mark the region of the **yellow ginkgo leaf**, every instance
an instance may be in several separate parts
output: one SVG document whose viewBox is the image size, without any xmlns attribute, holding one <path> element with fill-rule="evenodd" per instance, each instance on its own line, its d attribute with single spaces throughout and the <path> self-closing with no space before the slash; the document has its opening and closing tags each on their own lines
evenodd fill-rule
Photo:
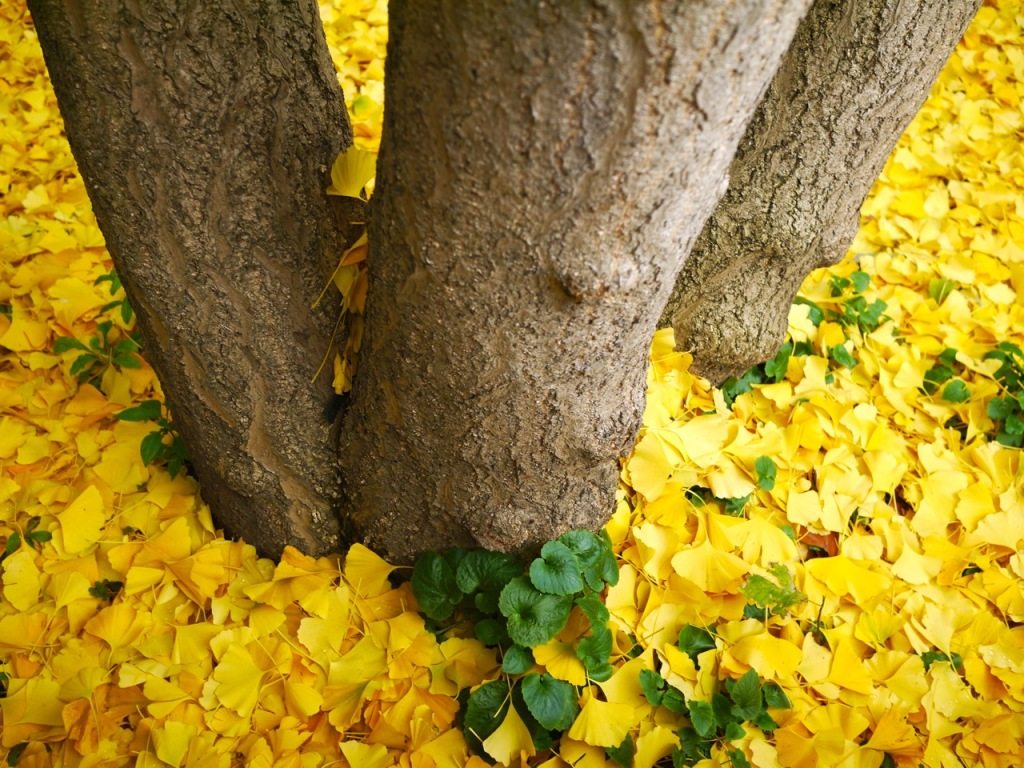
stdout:
<svg viewBox="0 0 1024 768">
<path fill-rule="evenodd" d="M 388 768 L 395 763 L 389 756 L 387 748 L 381 744 L 370 745 L 355 741 L 344 741 L 339 745 L 341 751 L 351 768 Z"/>
<path fill-rule="evenodd" d="M 675 730 L 664 725 L 656 725 L 655 727 L 637 738 L 635 753 L 632 764 L 633 768 L 650 768 L 661 759 L 670 755 L 679 742 L 679 738 Z"/>
<path fill-rule="evenodd" d="M 730 553 L 714 548 L 709 540 L 705 540 L 701 545 L 685 549 L 672 557 L 671 564 L 673 569 L 681 577 L 691 582 L 703 591 L 713 593 L 725 592 L 736 588 L 739 582 L 750 568 L 742 559 Z"/>
<path fill-rule="evenodd" d="M 175 766 L 181 765 L 189 750 L 189 746 L 197 731 L 197 727 L 189 723 L 168 720 L 160 727 L 153 730 L 152 734 L 155 755 L 166 765 Z"/>
<path fill-rule="evenodd" d="M 345 558 L 343 572 L 346 581 L 356 594 L 361 597 L 370 597 L 382 594 L 392 588 L 388 578 L 395 568 L 366 547 L 357 543 L 350 548 Z"/>
<path fill-rule="evenodd" d="M 363 199 L 361 193 L 370 181 L 375 177 L 376 169 L 376 154 L 351 145 L 346 151 L 339 153 L 332 166 L 331 173 L 331 184 L 328 188 L 327 194 Z"/>
<path fill-rule="evenodd" d="M 232 645 L 224 653 L 214 671 L 212 676 L 215 683 L 214 694 L 219 702 L 244 717 L 248 717 L 255 707 L 259 697 L 262 670 L 257 666 L 249 652 L 243 647 Z"/>
<path fill-rule="evenodd" d="M 568 737 L 596 747 L 615 747 L 622 743 L 635 721 L 635 708 L 627 704 L 606 702 L 596 699 L 589 690 L 584 695 L 582 709 L 568 732 Z"/>
<path fill-rule="evenodd" d="M 484 749 L 492 758 L 505 765 L 511 765 L 514 759 L 524 759 L 533 756 L 536 752 L 530 732 L 517 711 L 514 705 L 510 705 L 505 718 L 500 726 L 489 736 L 482 743 Z"/>
<path fill-rule="evenodd" d="M 106 516 L 102 497 L 95 485 L 90 485 L 62 512 L 58 516 L 65 553 L 80 553 L 99 540 L 106 522 Z"/>
<path fill-rule="evenodd" d="M 3 596 L 15 608 L 20 611 L 27 611 L 35 605 L 38 599 L 40 588 L 40 572 L 35 563 L 36 554 L 34 550 L 28 549 L 22 549 L 3 560 Z"/>
<path fill-rule="evenodd" d="M 584 685 L 587 680 L 586 669 L 576 654 L 573 646 L 556 640 L 533 648 L 533 655 L 536 662 L 546 667 L 547 671 L 551 676 L 578 686 Z"/>
</svg>

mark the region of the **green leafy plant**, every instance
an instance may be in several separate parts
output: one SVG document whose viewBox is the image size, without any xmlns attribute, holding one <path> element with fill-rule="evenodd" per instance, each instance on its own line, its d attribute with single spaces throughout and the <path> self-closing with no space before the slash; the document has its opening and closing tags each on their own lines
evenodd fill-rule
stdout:
<svg viewBox="0 0 1024 768">
<path fill-rule="evenodd" d="M 755 470 L 758 487 L 769 493 L 774 487 L 777 476 L 777 468 L 773 460 L 767 456 L 761 456 L 755 460 Z"/>
<path fill-rule="evenodd" d="M 100 312 L 106 312 L 116 309 L 120 315 L 123 322 L 127 325 L 132 321 L 134 314 L 132 307 L 123 293 L 123 288 L 118 274 L 114 268 L 109 272 L 99 277 L 94 281 L 94 285 L 98 286 L 105 282 L 109 284 L 109 295 L 113 297 L 118 293 L 122 294 L 121 298 L 112 301 L 100 307 Z"/>
<path fill-rule="evenodd" d="M 993 359 L 999 361 L 1000 366 L 993 375 L 1004 389 L 1005 395 L 994 398 L 987 404 L 987 414 L 995 423 L 995 439 L 1001 444 L 1012 447 L 1021 447 L 1024 442 L 1024 354 L 1018 345 L 1008 342 L 999 342 L 995 349 L 985 354 L 984 359 Z"/>
<path fill-rule="evenodd" d="M 635 751 L 634 741 L 631 734 L 627 734 L 624 740 L 617 747 L 610 747 L 605 749 L 606 756 L 615 763 L 623 768 L 632 768 Z"/>
<path fill-rule="evenodd" d="M 806 601 L 806 597 L 794 584 L 792 575 L 785 565 L 776 562 L 770 569 L 772 579 L 756 574 L 749 576 L 741 591 L 749 602 L 744 613 L 745 617 L 765 620 L 770 616 L 783 616 L 792 608 Z"/>
<path fill-rule="evenodd" d="M 692 660 L 695 666 L 699 668 L 699 655 L 705 651 L 715 649 L 716 643 L 714 629 L 701 627 L 694 625 L 686 625 L 681 629 L 678 641 L 678 645 Z"/>
<path fill-rule="evenodd" d="M 953 652 L 948 654 L 938 650 L 932 650 L 921 653 L 921 659 L 924 665 L 926 672 L 935 662 L 944 662 L 950 664 L 954 670 L 962 670 L 963 666 L 962 658 L 960 654 Z"/>
<path fill-rule="evenodd" d="M 844 344 L 840 344 L 829 348 L 829 358 L 836 363 L 845 368 L 852 369 L 856 367 L 859 363 L 858 359 L 852 354 Z"/>
<path fill-rule="evenodd" d="M 986 404 L 986 413 L 993 422 L 993 428 L 987 437 L 1007 446 L 1020 448 L 1024 443 L 1024 353 L 1017 344 L 1000 342 L 983 356 L 983 360 L 997 360 L 999 364 L 992 377 L 1004 388 L 1002 395 L 994 397 Z M 937 358 L 935 364 L 924 374 L 923 389 L 927 394 L 933 394 L 941 388 L 941 398 L 955 404 L 967 402 L 971 396 L 971 389 L 963 379 L 966 372 L 965 366 L 957 359 L 957 350 L 948 347 Z M 958 415 L 947 420 L 945 426 L 959 431 L 966 438 L 967 426 Z"/>
<path fill-rule="evenodd" d="M 665 708 L 674 713 L 688 717 L 690 724 L 677 731 L 679 742 L 671 755 L 674 767 L 692 766 L 709 757 L 716 742 L 727 749 L 726 753 L 734 766 L 749 766 L 741 749 L 728 749 L 729 743 L 745 737 L 745 724 L 750 723 L 766 733 L 774 730 L 779 726 L 766 710 L 790 708 L 791 704 L 780 686 L 773 682 L 762 683 L 754 669 L 749 670 L 737 680 L 726 679 L 722 689 L 714 693 L 709 701 L 685 698 L 683 693 L 671 685 L 656 671 L 647 669 L 640 673 L 639 683 L 644 696 L 652 706 Z M 695 662 L 699 654 L 716 647 L 714 631 L 688 624 L 680 633 L 679 645 Z M 625 742 L 610 757 L 621 765 L 630 765 L 622 759 Z"/>
<path fill-rule="evenodd" d="M 809 355 L 813 353 L 813 346 L 808 342 L 796 342 L 788 339 L 779 349 L 774 357 L 763 363 L 751 367 L 738 378 L 734 376 L 728 378 L 720 387 L 727 405 L 731 406 L 738 396 L 745 393 L 751 392 L 755 385 L 765 383 L 776 383 L 785 380 L 790 359 L 794 356 Z M 814 304 L 798 297 L 796 303 Z"/>
<path fill-rule="evenodd" d="M 29 742 L 21 742 L 11 747 L 7 754 L 6 760 L 8 765 L 13 767 L 18 764 L 23 753 Z"/>
<path fill-rule="evenodd" d="M 96 582 L 88 588 L 89 594 L 94 597 L 111 603 L 115 597 L 123 588 L 123 582 L 104 579 Z"/>
<path fill-rule="evenodd" d="M 134 338 L 128 337 L 115 340 L 119 332 L 115 332 L 112 321 L 107 320 L 97 323 L 98 335 L 91 338 L 85 343 L 73 337 L 57 337 L 52 351 L 56 354 L 74 351 L 79 353 L 70 367 L 70 374 L 76 377 L 80 383 L 87 382 L 98 382 L 106 370 L 113 365 L 122 368 L 141 369 L 142 361 L 137 352 L 140 346 Z"/>
<path fill-rule="evenodd" d="M 745 724 L 749 723 L 765 732 L 775 731 L 779 724 L 768 714 L 768 709 L 787 709 L 792 705 L 779 685 L 773 682 L 763 683 L 752 668 L 737 680 L 726 679 L 722 690 L 714 693 L 710 701 L 694 700 L 686 702 L 691 725 L 678 731 L 679 743 L 672 755 L 673 765 L 677 767 L 695 765 L 702 760 L 710 757 L 712 745 L 718 743 L 725 747 L 730 743 L 743 738 L 746 731 Z M 750 767 L 742 749 L 726 749 L 726 754 L 735 768 Z"/>
<path fill-rule="evenodd" d="M 460 722 L 468 744 L 478 754 L 484 754 L 483 743 L 501 724 L 512 706 L 526 725 L 538 750 L 548 748 L 563 730 L 570 726 L 578 713 L 580 690 L 575 686 L 538 669 L 531 649 L 551 641 L 565 628 L 574 609 L 587 621 L 588 629 L 576 642 L 575 651 L 590 681 L 605 681 L 613 674 L 610 660 L 613 644 L 608 612 L 597 593 L 618 581 L 618 567 L 607 535 L 573 530 L 542 547 L 539 556 L 526 565 L 511 555 L 479 549 L 425 553 L 414 563 L 411 584 L 421 611 L 440 634 L 448 631 L 458 622 L 472 622 L 474 636 L 486 645 L 500 649 L 503 673 L 508 679 L 492 681 L 460 694 Z"/>
<path fill-rule="evenodd" d="M 140 455 L 144 465 L 148 466 L 158 462 L 166 462 L 168 471 L 172 477 L 176 476 L 188 459 L 187 449 L 176 430 L 170 417 L 164 415 L 164 409 L 159 400 L 146 400 L 117 414 L 117 418 L 122 421 L 133 422 L 152 421 L 157 427 L 142 439 L 140 446 Z"/>
<path fill-rule="evenodd" d="M 852 273 L 848 278 L 834 275 L 831 279 L 831 293 L 833 297 L 838 298 L 851 294 L 841 302 L 837 302 L 835 309 L 828 310 L 826 314 L 828 319 L 847 327 L 854 326 L 865 334 L 875 330 L 889 318 L 884 313 L 888 305 L 879 298 L 869 303 L 863 295 L 870 285 L 870 275 L 859 270 Z"/>
<path fill-rule="evenodd" d="M 924 374 L 923 389 L 928 394 L 933 394 L 939 386 L 953 377 L 958 370 L 962 370 L 962 365 L 956 360 L 957 350 L 947 347 L 937 358 L 936 363 Z"/>
</svg>

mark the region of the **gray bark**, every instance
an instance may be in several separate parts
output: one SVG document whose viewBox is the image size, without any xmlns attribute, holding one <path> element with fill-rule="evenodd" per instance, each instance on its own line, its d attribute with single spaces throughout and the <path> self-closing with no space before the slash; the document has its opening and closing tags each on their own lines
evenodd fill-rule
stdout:
<svg viewBox="0 0 1024 768">
<path fill-rule="evenodd" d="M 932 83 L 980 4 L 980 0 L 817 0 L 797 31 L 791 46 L 746 133 L 730 169 L 730 188 L 708 221 L 682 271 L 661 322 L 675 327 L 677 347 L 694 352 L 694 370 L 717 382 L 773 355 L 783 338 L 789 306 L 807 272 L 840 260 L 856 232 L 859 208 L 894 145 L 923 102 Z"/>
<path fill-rule="evenodd" d="M 246 0 L 230 3 L 34 0 L 29 3 L 66 124 L 68 136 L 109 248 L 137 314 L 146 356 L 159 374 L 203 489 L 219 523 L 273 556 L 288 542 L 311 552 L 338 547 L 336 436 L 321 415 L 330 395 L 328 382 L 310 382 L 329 344 L 335 318 L 331 310 L 311 311 L 309 307 L 330 275 L 345 244 L 350 213 L 333 206 L 324 193 L 333 156 L 352 139 L 314 1 Z"/>
<path fill-rule="evenodd" d="M 646 357 L 653 329 L 683 258 L 723 190 L 736 145 L 808 2 L 801 0 L 682 1 L 646 4 L 626 1 L 465 3 L 395 0 L 391 3 L 385 124 L 372 213 L 367 335 L 340 445 L 348 515 L 365 541 L 395 559 L 454 544 L 526 551 L 572 527 L 597 528 L 611 514 L 620 458 L 631 447 L 641 415 Z"/>
</svg>

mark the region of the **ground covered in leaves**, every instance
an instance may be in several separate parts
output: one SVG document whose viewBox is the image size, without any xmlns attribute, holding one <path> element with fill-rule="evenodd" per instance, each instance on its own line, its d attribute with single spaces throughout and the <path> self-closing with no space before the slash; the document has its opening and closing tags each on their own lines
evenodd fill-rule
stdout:
<svg viewBox="0 0 1024 768">
<path fill-rule="evenodd" d="M 790 339 L 777 357 L 718 390 L 692 375 L 666 330 L 654 338 L 645 426 L 624 470 L 618 510 L 607 528 L 617 558 L 602 602 L 581 597 L 560 635 L 523 653 L 484 645 L 464 624 L 444 632 L 419 613 L 410 585 L 392 588 L 392 566 L 357 545 L 339 562 L 288 551 L 279 563 L 258 559 L 250 546 L 219 537 L 193 481 L 179 468 L 171 435 L 160 420 L 158 385 L 131 338 L 132 323 L 75 168 L 27 14 L 19 1 L 0 6 L 0 410 L 0 541 L 4 541 L 0 611 L 0 757 L 22 766 L 459 766 L 499 762 L 549 766 L 660 765 L 845 766 L 1018 766 L 1024 763 L 1024 474 L 1022 464 L 1024 347 L 1024 16 L 1016 1 L 987 2 L 864 206 L 861 230 L 846 263 L 809 277 L 790 316 Z M 384 2 L 343 0 L 323 12 L 361 149 L 374 152 L 379 138 L 386 17 Z M 352 251 L 334 276 L 350 314 L 350 354 L 358 345 L 362 251 Z M 494 720 L 469 748 L 457 721 L 472 689 L 479 715 L 495 690 Z M 610 628 L 609 670 L 580 651 L 583 615 Z M 560 585 L 565 553 L 552 547 L 533 584 L 587 591 L 587 583 Z M 522 700 L 551 702 L 556 681 L 573 686 L 574 700 L 539 714 Z M 533 675 L 509 706 L 503 666 Z M 348 353 L 334 362 L 335 387 L 345 390 L 353 361 Z M 549 747 L 529 724 L 549 719 L 562 738 Z"/>
</svg>

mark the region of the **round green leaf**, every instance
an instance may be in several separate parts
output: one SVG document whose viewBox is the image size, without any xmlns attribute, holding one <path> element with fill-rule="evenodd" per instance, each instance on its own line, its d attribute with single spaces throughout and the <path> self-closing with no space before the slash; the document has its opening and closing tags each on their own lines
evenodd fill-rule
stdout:
<svg viewBox="0 0 1024 768">
<path fill-rule="evenodd" d="M 698 700 L 690 700 L 688 704 L 690 719 L 693 726 L 698 735 L 706 739 L 713 737 L 717 729 L 717 725 L 711 705 L 709 702 Z"/>
<path fill-rule="evenodd" d="M 534 659 L 530 650 L 517 645 L 513 645 L 505 651 L 502 664 L 502 669 L 506 674 L 513 675 L 517 675 L 522 674 L 534 666 Z"/>
<path fill-rule="evenodd" d="M 458 589 L 455 578 L 455 570 L 450 562 L 441 554 L 434 552 L 428 552 L 419 557 L 414 566 L 411 582 L 413 591 L 422 612 L 430 618 L 439 621 L 448 618 L 453 612 L 462 595 Z"/>
<path fill-rule="evenodd" d="M 531 563 L 529 571 L 530 579 L 535 587 L 542 592 L 555 595 L 570 595 L 583 590 L 584 584 L 578 561 L 572 551 L 564 544 L 559 541 L 550 541 L 542 547 L 540 556 Z"/>
<path fill-rule="evenodd" d="M 117 414 L 117 419 L 123 421 L 131 421 L 135 422 L 146 421 L 156 421 L 162 416 L 161 403 L 157 400 L 151 400 L 144 401 L 138 405 L 124 410 Z"/>
<path fill-rule="evenodd" d="M 567 729 L 572 723 L 578 712 L 578 696 L 575 688 L 570 684 L 544 673 L 527 675 L 522 682 L 522 692 L 523 698 L 531 714 L 544 728 L 561 731 Z"/>
<path fill-rule="evenodd" d="M 589 671 L 599 668 L 608 663 L 612 649 L 613 641 L 611 631 L 603 624 L 592 628 L 591 632 L 577 643 L 576 654 Z"/>
<path fill-rule="evenodd" d="M 165 448 L 162 433 L 157 430 L 146 435 L 142 440 L 140 446 L 140 454 L 143 464 L 147 466 L 154 462 L 163 452 Z"/>
<path fill-rule="evenodd" d="M 514 556 L 504 553 L 478 549 L 468 551 L 459 563 L 456 576 L 458 588 L 465 594 L 471 594 L 480 590 L 495 591 L 523 572 L 523 566 Z"/>
<path fill-rule="evenodd" d="M 603 604 L 598 596 L 593 594 L 590 594 L 576 598 L 575 603 L 587 618 L 592 627 L 602 626 L 606 625 L 609 620 L 609 613 L 607 607 Z"/>
<path fill-rule="evenodd" d="M 503 622 L 490 618 L 484 618 L 477 622 L 474 628 L 475 637 L 486 646 L 495 646 L 507 640 L 507 634 Z"/>
<path fill-rule="evenodd" d="M 499 610 L 508 620 L 507 630 L 510 637 L 516 644 L 527 647 L 533 647 L 547 642 L 563 629 L 568 619 L 572 604 L 571 598 L 546 594 L 534 589 L 525 577 L 519 577 L 510 581 L 502 591 L 499 600 Z"/>
</svg>

